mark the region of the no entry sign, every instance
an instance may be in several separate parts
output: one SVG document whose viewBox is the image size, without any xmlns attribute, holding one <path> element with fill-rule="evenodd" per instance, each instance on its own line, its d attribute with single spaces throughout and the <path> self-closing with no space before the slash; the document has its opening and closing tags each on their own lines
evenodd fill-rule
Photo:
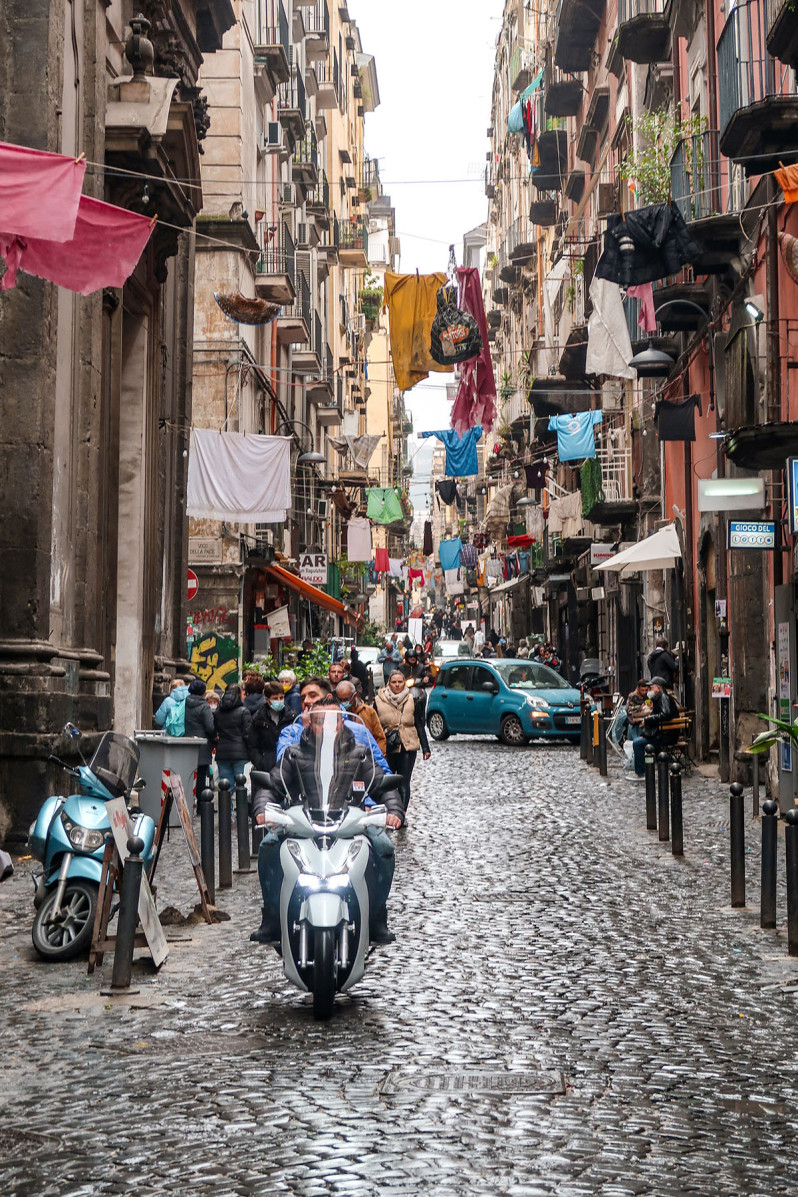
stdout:
<svg viewBox="0 0 798 1197">
<path fill-rule="evenodd" d="M 198 578 L 194 570 L 188 569 L 187 576 L 187 598 L 189 602 L 195 597 L 198 591 Z"/>
</svg>

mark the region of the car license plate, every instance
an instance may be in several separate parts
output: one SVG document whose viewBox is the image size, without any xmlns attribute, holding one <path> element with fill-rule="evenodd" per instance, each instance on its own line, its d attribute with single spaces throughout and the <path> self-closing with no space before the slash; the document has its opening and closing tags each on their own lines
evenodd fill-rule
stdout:
<svg viewBox="0 0 798 1197">
<path fill-rule="evenodd" d="M 581 716 L 567 716 L 565 722 L 569 725 L 576 725 L 580 724 L 581 720 Z"/>
</svg>

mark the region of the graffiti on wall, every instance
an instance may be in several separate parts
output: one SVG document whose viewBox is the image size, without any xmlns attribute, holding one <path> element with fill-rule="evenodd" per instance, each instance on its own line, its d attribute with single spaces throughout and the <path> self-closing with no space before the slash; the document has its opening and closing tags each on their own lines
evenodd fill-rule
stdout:
<svg viewBox="0 0 798 1197">
<path fill-rule="evenodd" d="M 226 686 L 238 680 L 238 643 L 234 637 L 210 633 L 196 637 L 191 652 L 191 666 L 194 673 L 205 681 L 207 688 L 224 690 Z"/>
<path fill-rule="evenodd" d="M 192 611 L 189 617 L 195 628 L 213 629 L 220 630 L 226 625 L 237 618 L 238 610 L 219 606 Z"/>
</svg>

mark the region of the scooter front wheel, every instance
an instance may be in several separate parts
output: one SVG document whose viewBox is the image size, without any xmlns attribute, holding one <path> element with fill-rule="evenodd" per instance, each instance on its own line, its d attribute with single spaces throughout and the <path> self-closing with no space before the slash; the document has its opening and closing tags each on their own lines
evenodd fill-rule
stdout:
<svg viewBox="0 0 798 1197">
<path fill-rule="evenodd" d="M 313 1010 L 315 1018 L 324 1019 L 329 1018 L 333 1009 L 336 990 L 335 933 L 331 928 L 315 929 L 314 940 L 313 973 Z"/>
<path fill-rule="evenodd" d="M 57 891 L 57 885 L 51 889 L 36 914 L 32 930 L 33 945 L 38 954 L 47 961 L 64 961 L 80 955 L 89 949 L 92 937 L 98 898 L 98 887 L 85 879 L 76 878 L 67 882 L 61 906 L 61 913 L 57 919 L 51 918 Z"/>
</svg>

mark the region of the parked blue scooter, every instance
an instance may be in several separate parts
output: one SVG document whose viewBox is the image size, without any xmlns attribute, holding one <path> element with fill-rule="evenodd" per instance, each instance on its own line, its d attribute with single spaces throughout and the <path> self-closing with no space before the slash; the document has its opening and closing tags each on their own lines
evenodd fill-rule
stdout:
<svg viewBox="0 0 798 1197">
<path fill-rule="evenodd" d="M 79 779 L 81 793 L 67 796 L 52 796 L 46 800 L 29 832 L 29 842 L 33 857 L 42 862 L 43 872 L 34 876 L 36 914 L 32 930 L 33 945 L 40 956 L 47 961 L 68 960 L 89 949 L 92 938 L 105 844 L 112 831 L 105 804 L 110 799 L 123 796 L 128 802 L 132 794 L 143 788 L 145 782 L 136 779 L 139 751 L 135 743 L 122 735 L 106 731 L 89 763 L 73 768 L 53 756 L 69 775 Z M 143 838 L 145 870 L 150 871 L 156 826 L 150 817 L 132 812 L 135 834 Z M 72 738 L 79 738 L 80 730 L 68 723 L 63 732 Z"/>
</svg>

